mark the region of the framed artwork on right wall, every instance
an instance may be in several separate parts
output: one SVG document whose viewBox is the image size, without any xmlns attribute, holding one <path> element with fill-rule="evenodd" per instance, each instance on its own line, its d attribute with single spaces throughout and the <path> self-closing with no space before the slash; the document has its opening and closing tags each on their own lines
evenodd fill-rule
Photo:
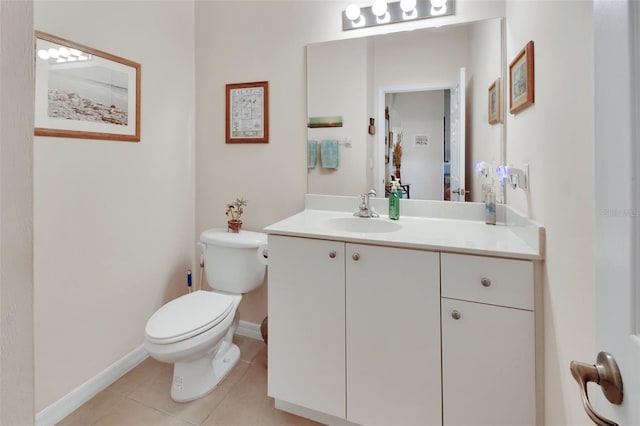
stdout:
<svg viewBox="0 0 640 426">
<path fill-rule="evenodd" d="M 501 85 L 501 79 L 499 78 L 488 88 L 488 124 L 496 124 L 502 122 L 502 108 Z"/>
<path fill-rule="evenodd" d="M 534 45 L 533 41 L 529 41 L 525 47 L 521 50 L 509 66 L 509 77 L 510 81 L 509 88 L 509 109 L 511 114 L 516 114 L 535 103 L 534 49 Z"/>
</svg>

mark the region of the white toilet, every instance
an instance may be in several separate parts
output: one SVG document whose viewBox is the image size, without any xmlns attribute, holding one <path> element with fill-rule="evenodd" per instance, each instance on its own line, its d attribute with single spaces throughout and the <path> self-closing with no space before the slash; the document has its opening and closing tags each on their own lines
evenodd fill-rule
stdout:
<svg viewBox="0 0 640 426">
<path fill-rule="evenodd" d="M 222 227 L 204 231 L 200 237 L 206 278 L 213 291 L 198 290 L 180 297 L 166 304 L 153 314 L 146 324 L 144 346 L 151 356 L 160 361 L 174 364 L 173 380 L 171 390 L 172 399 L 179 402 L 190 401 L 201 397 L 213 390 L 238 362 L 240 355 L 239 348 L 231 341 L 239 323 L 238 306 L 242 298 L 242 294 L 256 289 L 264 280 L 267 262 L 264 253 L 267 242 L 267 234 L 242 230 L 238 233 L 231 233 Z"/>
</svg>

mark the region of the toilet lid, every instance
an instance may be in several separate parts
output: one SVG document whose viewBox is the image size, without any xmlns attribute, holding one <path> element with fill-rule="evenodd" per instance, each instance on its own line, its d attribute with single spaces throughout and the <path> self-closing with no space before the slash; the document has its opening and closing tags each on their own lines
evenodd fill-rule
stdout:
<svg viewBox="0 0 640 426">
<path fill-rule="evenodd" d="M 204 332 L 218 324 L 227 317 L 234 307 L 234 298 L 228 295 L 206 291 L 197 291 L 177 298 L 166 304 L 156 311 L 148 321 L 145 330 L 146 337 L 151 343 L 164 344 L 173 343 L 184 340 Z"/>
</svg>

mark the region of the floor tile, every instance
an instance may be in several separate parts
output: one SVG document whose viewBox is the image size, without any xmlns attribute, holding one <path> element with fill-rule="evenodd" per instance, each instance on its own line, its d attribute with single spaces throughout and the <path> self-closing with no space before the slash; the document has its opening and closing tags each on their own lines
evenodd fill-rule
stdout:
<svg viewBox="0 0 640 426">
<path fill-rule="evenodd" d="M 274 409 L 274 399 L 267 396 L 267 370 L 263 361 L 266 354 L 266 346 L 253 359 L 257 362 L 252 362 L 247 372 L 243 377 L 233 388 L 227 397 L 211 414 L 205 421 L 204 426 L 233 425 L 317 425 L 320 424 L 282 411 Z"/>
<path fill-rule="evenodd" d="M 141 404 L 129 399 L 126 399 L 115 407 L 93 424 L 93 426 L 191 426 L 189 423 L 182 420 Z"/>
<path fill-rule="evenodd" d="M 147 384 L 155 379 L 158 375 L 172 371 L 172 365 L 160 362 L 150 357 L 149 357 L 110 386 L 109 390 L 126 396 L 130 394 L 138 388 Z"/>
<path fill-rule="evenodd" d="M 157 377 L 146 385 L 135 390 L 129 397 L 134 400 L 161 411 L 197 425 L 201 424 L 218 405 L 222 402 L 233 387 L 244 375 L 247 371 L 250 364 L 240 360 L 238 363 L 225 379 L 209 394 L 194 401 L 183 403 L 176 402 L 171 399 L 170 394 L 172 379 L 172 374 L 162 374 Z"/>
<path fill-rule="evenodd" d="M 250 338 L 242 336 L 235 336 L 233 340 L 235 344 L 239 347 L 241 355 L 241 359 L 248 362 L 251 362 L 257 353 L 266 346 L 263 341 Z"/>
<path fill-rule="evenodd" d="M 93 424 L 119 404 L 122 404 L 126 397 L 120 395 L 109 390 L 106 390 L 101 392 L 70 415 L 57 424 L 60 426 L 84 426 Z"/>
<path fill-rule="evenodd" d="M 266 367 L 267 347 L 262 341 L 238 336 L 233 339 L 241 351 L 241 359 L 235 367 L 213 392 L 200 399 L 185 403 L 177 403 L 170 398 L 170 389 L 174 365 L 159 362 L 151 358 L 146 360 L 59 423 L 59 426 L 181 426 L 283 425 L 310 426 L 319 424 L 309 420 L 274 409 L 274 399 L 267 396 L 267 371 Z"/>
</svg>

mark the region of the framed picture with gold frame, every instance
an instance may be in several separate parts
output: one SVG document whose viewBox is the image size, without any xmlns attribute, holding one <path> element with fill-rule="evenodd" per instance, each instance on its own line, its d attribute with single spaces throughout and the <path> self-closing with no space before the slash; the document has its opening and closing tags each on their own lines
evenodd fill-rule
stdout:
<svg viewBox="0 0 640 426">
<path fill-rule="evenodd" d="M 492 83 L 488 90 L 488 123 L 493 124 L 502 123 L 502 108 L 501 85 L 501 79 L 499 78 Z"/>
<path fill-rule="evenodd" d="M 259 82 L 228 84 L 226 86 L 226 143 L 269 143 L 269 124 L 268 81 Z"/>
<path fill-rule="evenodd" d="M 529 41 L 525 47 L 521 50 L 509 66 L 510 83 L 509 90 L 509 101 L 510 113 L 514 114 L 518 113 L 534 104 L 535 100 L 534 52 L 534 41 Z"/>
</svg>

